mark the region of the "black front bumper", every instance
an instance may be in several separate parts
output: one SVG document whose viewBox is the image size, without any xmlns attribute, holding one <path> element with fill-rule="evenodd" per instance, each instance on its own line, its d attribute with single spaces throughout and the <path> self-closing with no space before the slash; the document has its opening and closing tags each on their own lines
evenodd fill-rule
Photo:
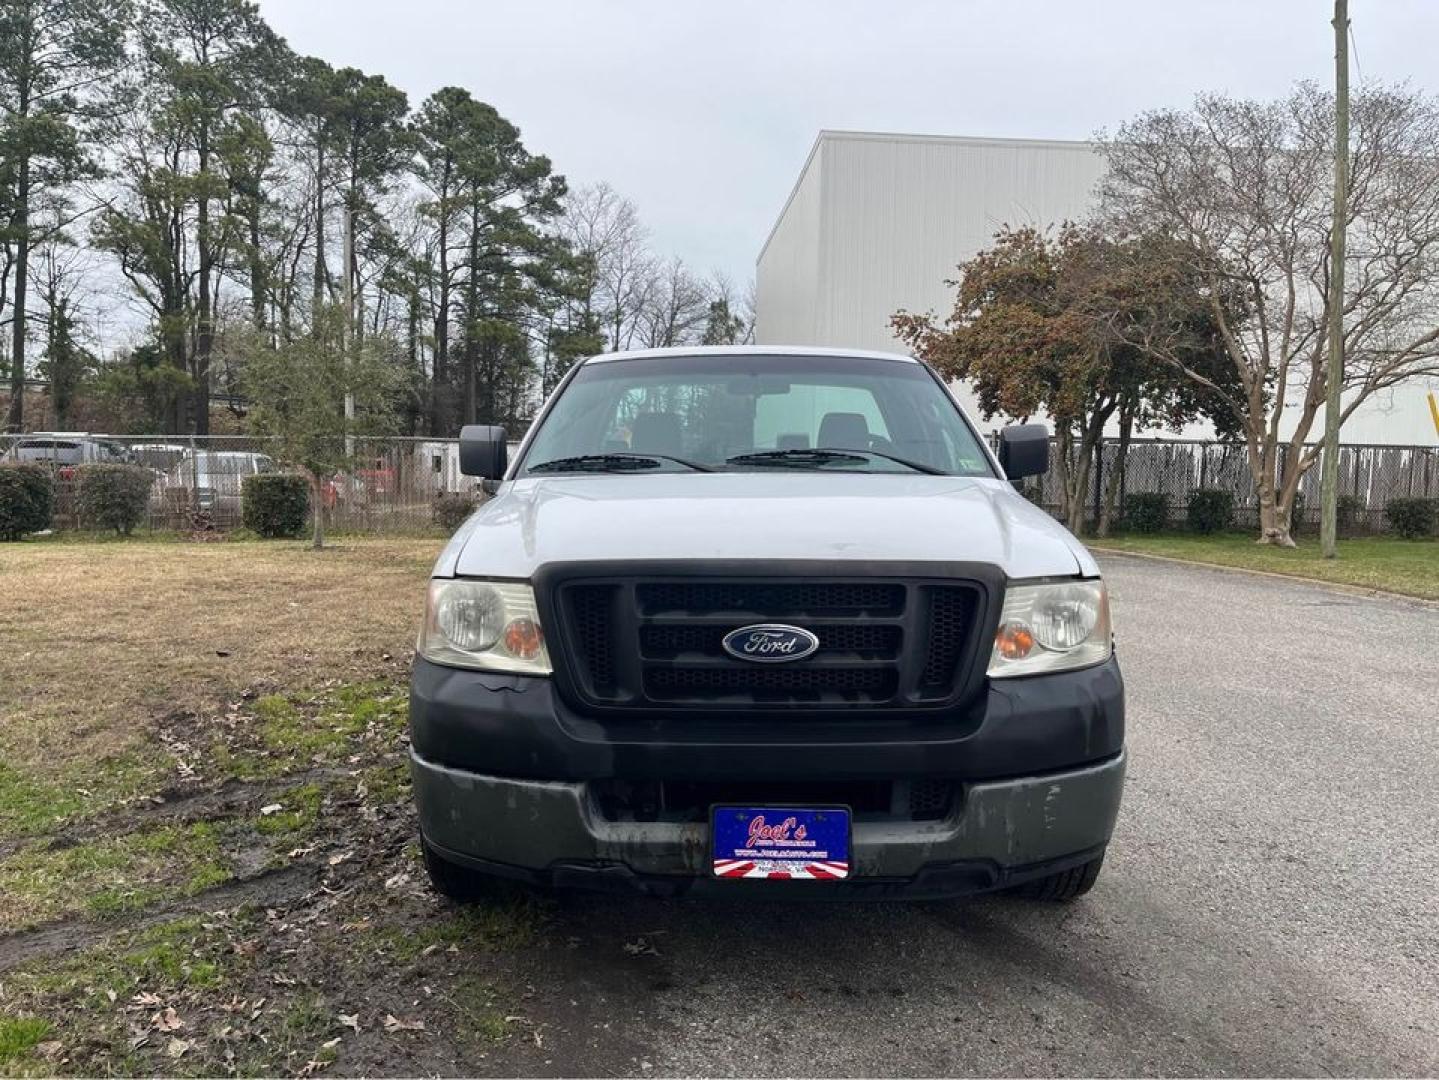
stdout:
<svg viewBox="0 0 1439 1080">
<path fill-rule="evenodd" d="M 667 899 L 685 897 L 704 898 L 821 901 L 939 900 L 1005 889 L 1073 868 L 1104 855 L 1104 843 L 1048 860 L 1008 866 L 987 857 L 928 861 L 910 876 L 865 876 L 829 882 L 724 880 L 704 872 L 668 874 L 638 872 L 625 863 L 599 860 L 559 860 L 539 869 L 477 857 L 464 851 L 447 848 L 427 839 L 432 848 L 443 858 L 476 871 L 542 889 L 573 889 L 617 895 L 643 895 Z"/>
<path fill-rule="evenodd" d="M 708 826 L 703 822 L 614 820 L 606 816 L 594 791 L 600 781 L 844 781 L 936 778 L 951 781 L 960 793 L 940 820 L 856 820 L 853 832 L 853 878 L 843 883 L 759 883 L 765 894 L 869 898 L 949 896 L 1001 888 L 1083 863 L 1103 852 L 1116 819 L 1125 768 L 1122 681 L 1115 660 L 1086 670 L 989 684 L 980 701 L 952 712 L 884 716 L 796 716 L 792 721 L 698 713 L 615 723 L 572 710 L 547 679 L 460 671 L 416 660 L 411 695 L 412 768 L 422 831 L 439 855 L 471 868 L 541 884 L 666 895 L 695 892 L 734 895 L 757 884 L 711 879 Z"/>
<path fill-rule="evenodd" d="M 1073 672 L 991 682 L 977 700 L 953 709 L 862 716 L 803 713 L 781 716 L 706 711 L 617 719 L 589 716 L 569 706 L 549 678 L 503 675 L 440 667 L 417 657 L 413 670 L 410 708 L 411 744 L 418 757 L 442 766 L 494 776 L 551 781 L 628 780 L 818 779 L 852 780 L 927 777 L 968 781 L 1034 775 L 1070 769 L 1119 755 L 1124 745 L 1123 685 L 1116 660 Z"/>
</svg>

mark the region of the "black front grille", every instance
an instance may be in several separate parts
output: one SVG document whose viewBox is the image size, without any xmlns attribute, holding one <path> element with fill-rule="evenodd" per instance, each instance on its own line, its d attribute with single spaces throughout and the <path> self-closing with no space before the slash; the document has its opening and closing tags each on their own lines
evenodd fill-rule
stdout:
<svg viewBox="0 0 1439 1080">
<path fill-rule="evenodd" d="M 729 628 L 723 627 L 665 623 L 643 625 L 640 630 L 642 653 L 646 658 L 673 659 L 684 654 L 695 654 L 717 658 L 726 656 L 721 643 Z M 902 629 L 899 625 L 879 624 L 840 624 L 826 626 L 815 655 L 821 657 L 850 654 L 866 659 L 895 658 L 899 655 L 902 639 Z"/>
<path fill-rule="evenodd" d="M 910 707 L 949 700 L 959 693 L 972 657 L 984 590 L 977 582 L 921 579 L 830 580 L 778 579 L 584 579 L 560 581 L 556 595 L 562 647 L 569 654 L 573 687 L 588 705 L 639 708 L 757 707 L 769 709 Z M 781 663 L 758 663 L 733 657 L 722 648 L 727 633 L 759 621 L 794 625 L 815 634 L 820 645 L 804 659 Z"/>
<path fill-rule="evenodd" d="M 591 684 L 596 694 L 606 696 L 614 694 L 616 683 L 613 628 L 615 600 L 619 591 L 614 585 L 580 585 L 569 590 L 569 611 L 570 623 Z"/>
<path fill-rule="evenodd" d="M 696 699 L 721 700 L 732 697 L 741 700 L 788 702 L 810 701 L 817 704 L 835 698 L 852 702 L 885 700 L 893 695 L 898 680 L 894 666 L 861 668 L 831 667 L 803 667 L 802 662 L 796 666 L 694 667 L 673 666 L 653 668 L 645 672 L 645 688 L 655 700 L 684 701 Z"/>
<path fill-rule="evenodd" d="M 715 613 L 742 613 L 759 617 L 792 617 L 839 615 L 894 615 L 901 610 L 906 596 L 903 585 L 882 583 L 811 583 L 777 582 L 733 583 L 726 582 L 674 583 L 641 584 L 637 590 L 641 610 L 648 615 L 668 613 L 696 614 Z"/>
<path fill-rule="evenodd" d="M 928 590 L 929 609 L 927 646 L 920 681 L 921 687 L 932 690 L 948 688 L 953 683 L 956 667 L 963 652 L 965 641 L 973 621 L 974 595 L 971 591 L 952 588 L 935 588 Z"/>
<path fill-rule="evenodd" d="M 954 793 L 954 784 L 950 781 L 932 778 L 923 778 L 910 781 L 908 785 L 908 805 L 911 816 L 916 820 L 935 819 L 942 817 L 949 807 Z"/>
</svg>

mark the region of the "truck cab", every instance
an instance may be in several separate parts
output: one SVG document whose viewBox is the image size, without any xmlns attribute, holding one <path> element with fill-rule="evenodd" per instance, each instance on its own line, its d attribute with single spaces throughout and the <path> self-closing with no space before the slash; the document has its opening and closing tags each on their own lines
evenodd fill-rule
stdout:
<svg viewBox="0 0 1439 1080">
<path fill-rule="evenodd" d="M 910 356 L 837 350 L 723 346 L 606 354 L 576 364 L 554 392 L 510 462 L 501 428 L 466 427 L 460 463 L 493 493 L 445 547 L 433 570 L 411 683 L 411 763 L 425 858 L 436 888 L 457 900 L 481 895 L 497 879 L 624 892 L 935 898 L 1010 888 L 1041 898 L 1072 899 L 1094 886 L 1117 815 L 1125 768 L 1123 691 L 1100 568 L 1076 538 L 1017 491 L 1013 482 L 1047 470 L 1048 436 L 1037 424 L 1004 429 L 993 453 L 937 375 Z"/>
</svg>

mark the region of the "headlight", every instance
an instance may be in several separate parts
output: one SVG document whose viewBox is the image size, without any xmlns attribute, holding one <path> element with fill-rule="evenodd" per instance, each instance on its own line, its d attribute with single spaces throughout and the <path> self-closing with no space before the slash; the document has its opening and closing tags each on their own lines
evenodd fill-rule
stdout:
<svg viewBox="0 0 1439 1080">
<path fill-rule="evenodd" d="M 1053 583 L 1012 585 L 1007 589 L 988 670 L 991 679 L 1074 669 L 1100 663 L 1110 657 L 1112 642 L 1107 592 L 1102 581 L 1095 579 Z"/>
<path fill-rule="evenodd" d="M 522 583 L 492 582 L 457 579 L 432 579 L 417 649 L 420 655 L 431 662 L 450 666 L 541 675 L 552 672 L 531 586 Z"/>
</svg>

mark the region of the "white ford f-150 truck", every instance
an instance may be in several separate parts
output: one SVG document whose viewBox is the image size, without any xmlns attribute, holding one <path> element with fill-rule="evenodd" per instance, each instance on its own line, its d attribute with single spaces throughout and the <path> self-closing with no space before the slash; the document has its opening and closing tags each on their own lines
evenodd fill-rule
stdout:
<svg viewBox="0 0 1439 1080">
<path fill-rule="evenodd" d="M 492 496 L 454 535 L 434 567 L 411 685 L 412 772 L 425 856 L 435 886 L 458 900 L 472 897 L 494 879 L 656 894 L 762 892 L 823 897 L 942 897 L 1010 887 L 1039 898 L 1072 899 L 1094 885 L 1117 816 L 1125 766 L 1123 685 L 1114 653 L 1107 593 L 1094 559 L 1072 535 L 1015 490 L 1012 481 L 1047 470 L 1048 433 L 1038 424 L 1004 429 L 993 454 L 936 374 L 909 356 L 821 349 L 717 347 L 606 354 L 578 363 L 551 396 L 510 463 L 501 428 L 465 427 L 460 449 L 463 471 L 482 478 Z"/>
</svg>

